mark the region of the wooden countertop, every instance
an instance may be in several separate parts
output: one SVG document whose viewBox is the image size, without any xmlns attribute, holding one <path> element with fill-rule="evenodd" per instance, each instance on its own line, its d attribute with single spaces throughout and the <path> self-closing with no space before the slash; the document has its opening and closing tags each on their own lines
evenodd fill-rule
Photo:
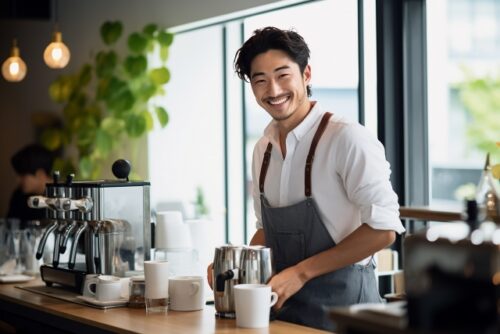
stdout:
<svg viewBox="0 0 500 334">
<path fill-rule="evenodd" d="M 306 333 L 326 333 L 326 332 L 281 321 L 271 321 L 269 328 L 259 329 L 249 329 L 237 328 L 234 319 L 220 319 L 215 317 L 215 309 L 213 305 L 207 305 L 203 311 L 183 312 L 170 311 L 166 314 L 151 314 L 147 315 L 144 309 L 120 308 L 101 310 L 69 302 L 16 288 L 17 285 L 40 285 L 44 282 L 36 280 L 29 283 L 19 284 L 0 284 L 0 308 L 2 313 L 11 312 L 16 316 L 24 317 L 29 320 L 31 311 L 39 314 L 30 319 L 37 322 L 46 322 L 50 325 L 55 326 L 54 322 L 60 321 L 72 324 L 71 328 L 79 328 L 79 324 L 84 325 L 81 332 L 90 332 L 89 328 L 94 328 L 98 331 L 107 331 L 121 333 L 166 333 L 172 334 L 179 333 L 268 333 L 283 334 Z M 68 330 L 68 327 L 61 326 L 60 330 Z"/>
<path fill-rule="evenodd" d="M 338 324 L 338 333 L 341 334 L 355 333 L 378 334 L 424 334 L 417 331 L 409 329 L 407 325 L 407 321 L 406 317 L 386 316 L 382 314 L 363 312 L 354 312 L 348 307 L 339 307 L 331 310 L 330 315 L 333 320 Z"/>
</svg>

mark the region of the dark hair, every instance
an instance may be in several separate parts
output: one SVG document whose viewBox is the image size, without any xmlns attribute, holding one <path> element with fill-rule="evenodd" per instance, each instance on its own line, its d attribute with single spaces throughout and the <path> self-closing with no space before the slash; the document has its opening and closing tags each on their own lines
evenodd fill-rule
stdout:
<svg viewBox="0 0 500 334">
<path fill-rule="evenodd" d="M 286 53 L 299 67 L 302 75 L 308 63 L 310 52 L 308 46 L 302 37 L 297 33 L 291 30 L 283 30 L 273 27 L 267 27 L 255 30 L 253 36 L 248 39 L 236 53 L 234 63 L 235 71 L 241 80 L 249 81 L 250 77 L 251 63 L 255 57 L 272 49 L 276 50 L 280 50 Z M 307 95 L 311 97 L 311 89 L 309 85 L 307 87 Z"/>
<path fill-rule="evenodd" d="M 50 174 L 52 169 L 54 160 L 54 156 L 52 152 L 41 146 L 37 144 L 32 144 L 25 147 L 13 155 L 11 159 L 11 163 L 14 169 L 18 175 L 35 174 L 38 169 L 43 169 L 48 176 Z"/>
</svg>

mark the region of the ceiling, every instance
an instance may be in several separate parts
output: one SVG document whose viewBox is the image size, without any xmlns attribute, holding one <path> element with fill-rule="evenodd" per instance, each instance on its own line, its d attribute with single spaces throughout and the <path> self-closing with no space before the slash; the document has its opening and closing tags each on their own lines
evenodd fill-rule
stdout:
<svg viewBox="0 0 500 334">
<path fill-rule="evenodd" d="M 25 19 L 34 20 L 51 20 L 51 0 L 0 0 L 0 19 L 4 19 L 21 20 Z"/>
</svg>

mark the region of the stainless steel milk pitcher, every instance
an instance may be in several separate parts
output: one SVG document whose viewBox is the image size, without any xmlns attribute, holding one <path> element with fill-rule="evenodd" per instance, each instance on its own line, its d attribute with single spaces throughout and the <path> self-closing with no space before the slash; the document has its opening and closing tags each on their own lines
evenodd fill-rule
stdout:
<svg viewBox="0 0 500 334">
<path fill-rule="evenodd" d="M 224 245 L 215 249 L 215 252 L 213 264 L 213 274 L 212 278 L 214 295 L 214 300 L 217 316 L 228 318 L 234 318 L 235 316 L 234 293 L 233 286 L 239 283 L 238 278 L 238 270 L 240 263 L 240 257 L 243 246 Z"/>
<path fill-rule="evenodd" d="M 262 246 L 250 246 L 243 249 L 240 256 L 239 279 L 239 284 L 266 284 L 273 274 L 272 253 L 270 248 Z"/>
<path fill-rule="evenodd" d="M 238 284 L 252 283 L 253 284 L 266 284 L 273 274 L 274 270 L 271 249 L 263 246 L 251 246 L 247 247 L 239 246 L 226 245 L 221 247 L 216 248 L 215 253 L 213 267 L 213 275 L 212 279 L 213 285 L 215 307 L 217 311 L 217 316 L 227 318 L 235 318 L 234 292 L 234 286 Z"/>
</svg>

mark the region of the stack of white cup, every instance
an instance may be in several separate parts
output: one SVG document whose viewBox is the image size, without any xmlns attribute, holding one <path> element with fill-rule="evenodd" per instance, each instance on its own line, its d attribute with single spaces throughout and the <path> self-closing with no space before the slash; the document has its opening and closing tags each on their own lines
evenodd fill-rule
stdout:
<svg viewBox="0 0 500 334">
<path fill-rule="evenodd" d="M 164 211 L 157 213 L 155 235 L 155 248 L 154 260 L 164 260 L 169 261 L 169 277 L 175 276 L 199 274 L 196 267 L 198 262 L 197 255 L 193 248 L 192 240 L 189 225 L 183 222 L 181 211 Z"/>
<path fill-rule="evenodd" d="M 156 219 L 155 240 L 155 249 L 168 249 L 172 250 L 183 249 L 192 249 L 192 244 L 191 237 L 188 225 L 184 223 L 181 211 L 163 211 L 157 213 Z"/>
</svg>

